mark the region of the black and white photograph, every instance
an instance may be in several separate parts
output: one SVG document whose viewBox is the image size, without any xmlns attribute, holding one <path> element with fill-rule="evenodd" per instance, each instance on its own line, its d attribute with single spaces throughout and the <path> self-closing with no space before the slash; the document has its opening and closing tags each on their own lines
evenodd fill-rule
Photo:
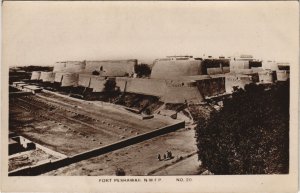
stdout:
<svg viewBox="0 0 300 193">
<path fill-rule="evenodd" d="M 2 73 L 2 94 L 7 101 L 2 101 L 3 108 L 2 114 L 7 124 L 2 125 L 4 157 L 2 167 L 8 180 L 29 177 L 41 178 L 46 177 L 107 177 L 116 181 L 148 181 L 159 184 L 165 177 L 178 176 L 175 180 L 196 183 L 199 176 L 207 179 L 218 176 L 277 176 L 285 178 L 298 175 L 295 167 L 298 152 L 291 149 L 297 148 L 299 41 L 299 2 L 147 2 L 106 2 L 70 2 L 66 1 L 16 2 L 3 2 L 2 9 Z"/>
</svg>

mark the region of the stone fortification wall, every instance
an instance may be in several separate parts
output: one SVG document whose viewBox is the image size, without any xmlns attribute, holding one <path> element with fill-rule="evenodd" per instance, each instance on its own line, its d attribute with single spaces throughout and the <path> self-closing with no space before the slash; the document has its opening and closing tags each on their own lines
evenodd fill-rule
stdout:
<svg viewBox="0 0 300 193">
<path fill-rule="evenodd" d="M 150 79 L 143 79 L 135 78 L 137 79 L 129 78 L 116 78 L 116 84 L 120 89 L 121 92 L 137 93 L 139 94 L 150 95 L 160 97 L 163 102 L 170 103 L 179 103 L 187 101 L 188 102 L 198 103 L 203 101 L 203 97 L 207 97 L 225 93 L 225 77 L 216 77 L 204 76 L 206 77 L 199 76 L 198 79 L 195 75 L 193 78 L 189 79 L 188 78 L 180 80 L 172 80 Z"/>
<path fill-rule="evenodd" d="M 223 74 L 223 70 L 220 66 L 219 68 L 209 68 L 207 69 L 207 73 L 208 75 Z"/>
<path fill-rule="evenodd" d="M 41 72 L 39 71 L 33 71 L 31 76 L 31 80 L 40 80 Z"/>
<path fill-rule="evenodd" d="M 49 82 L 53 83 L 55 79 L 55 73 L 51 72 L 41 72 L 41 74 L 40 79 L 44 82 Z"/>
<path fill-rule="evenodd" d="M 54 65 L 53 72 L 61 72 L 78 73 L 83 72 L 83 71 L 85 68 L 85 62 L 79 61 L 64 61 L 62 62 L 56 62 Z"/>
<path fill-rule="evenodd" d="M 79 86 L 85 87 L 89 87 L 90 86 L 91 78 L 91 77 L 95 75 L 83 74 L 79 74 L 78 85 Z"/>
<path fill-rule="evenodd" d="M 240 88 L 244 89 L 245 85 L 255 82 L 252 75 L 234 74 L 227 74 L 225 77 L 225 87 L 226 93 L 232 93 L 234 91 L 234 87 Z"/>
<path fill-rule="evenodd" d="M 231 62 L 230 60 L 230 72 L 235 73 L 241 73 L 239 72 L 245 69 L 250 69 L 249 61 L 236 61 L 232 60 Z"/>
<path fill-rule="evenodd" d="M 248 59 L 243 59 L 241 60 L 231 60 L 230 63 L 230 73 L 226 74 L 225 83 L 225 89 L 227 93 L 231 93 L 233 91 L 233 87 L 243 88 L 248 84 L 253 82 L 257 82 L 259 81 L 259 77 L 258 73 L 262 72 L 263 70 L 261 61 L 256 61 Z M 263 73 L 260 76 L 261 79 L 267 82 L 270 81 L 267 77 L 267 75 Z"/>
<path fill-rule="evenodd" d="M 260 61 L 239 60 L 233 61 L 235 60 L 231 60 L 230 63 L 230 72 L 233 73 L 243 73 L 244 70 L 249 70 L 251 69 L 255 71 L 259 71 L 263 69 L 262 66 L 262 62 Z"/>
<path fill-rule="evenodd" d="M 265 70 L 261 67 L 252 67 L 251 69 L 253 73 L 258 73 L 262 71 L 263 71 Z"/>
<path fill-rule="evenodd" d="M 200 75 L 202 74 L 201 69 L 201 61 L 199 60 L 171 60 L 165 59 L 163 60 L 159 60 L 155 61 L 151 74 L 151 78 L 158 79 L 177 79 L 183 76 L 189 76 Z"/>
<path fill-rule="evenodd" d="M 93 90 L 93 92 L 103 92 L 105 87 L 105 84 L 107 80 L 103 77 L 95 75 L 83 74 L 79 74 L 78 81 L 78 86 L 86 87 L 94 89 Z"/>
<path fill-rule="evenodd" d="M 226 74 L 224 73 L 229 73 L 230 71 L 230 67 L 229 66 L 227 67 L 223 67 L 223 73 Z"/>
<path fill-rule="evenodd" d="M 290 75 L 289 71 L 287 70 L 277 70 L 276 72 L 276 76 L 278 81 L 287 81 L 289 79 Z"/>
<path fill-rule="evenodd" d="M 278 65 L 278 69 L 281 70 L 288 70 L 289 72 L 290 68 L 290 63 L 284 62 L 278 62 L 277 65 Z"/>
<path fill-rule="evenodd" d="M 93 89 L 93 92 L 103 92 L 105 88 L 105 84 L 107 81 L 104 77 L 94 76 L 92 76 L 91 79 L 90 85 L 89 87 Z"/>
<path fill-rule="evenodd" d="M 160 100 L 166 103 L 182 103 L 186 102 L 195 103 L 201 103 L 204 99 L 197 86 L 197 84 L 195 81 L 185 80 L 172 80 L 150 79 L 141 79 L 135 78 L 137 79 L 125 78 L 116 78 L 116 83 L 119 88 L 121 92 L 125 92 L 149 95 L 160 97 Z"/>
<path fill-rule="evenodd" d="M 66 87 L 73 86 L 73 87 L 78 85 L 78 74 L 76 73 L 62 73 L 61 86 L 62 87 Z"/>
<path fill-rule="evenodd" d="M 197 87 L 197 86 L 193 85 L 195 86 L 183 86 L 171 87 L 169 86 L 167 87 L 165 95 L 161 98 L 162 101 L 166 103 L 184 103 L 186 102 L 194 104 L 198 104 L 204 101 L 204 98 Z"/>
<path fill-rule="evenodd" d="M 262 67 L 263 69 L 275 71 L 278 70 L 278 64 L 274 61 L 263 61 L 262 63 Z"/>
<path fill-rule="evenodd" d="M 132 75 L 134 72 L 134 67 L 137 63 L 137 60 L 135 59 L 131 59 L 133 60 L 116 60 L 96 61 L 86 61 L 86 64 L 84 72 L 85 73 L 91 74 L 93 71 L 97 71 L 99 72 L 101 76 L 125 76 Z"/>
<path fill-rule="evenodd" d="M 255 68 L 247 69 L 236 69 L 232 72 L 229 73 L 234 74 L 247 74 L 245 75 L 250 74 L 257 73 L 264 70 L 262 69 L 264 68 L 258 67 L 253 67 Z"/>
<path fill-rule="evenodd" d="M 280 81 L 285 81 L 289 79 L 290 75 L 290 64 L 286 62 L 279 62 L 277 63 L 278 69 L 276 72 L 277 80 Z"/>
<path fill-rule="evenodd" d="M 228 59 L 207 59 L 203 60 L 201 68 L 202 68 L 202 73 L 205 74 L 211 75 L 220 74 L 228 73 L 230 71 L 229 68 L 230 64 L 230 60 Z"/>
<path fill-rule="evenodd" d="M 259 81 L 261 83 L 273 83 L 274 81 L 274 77 L 275 79 L 274 74 L 275 73 L 271 70 L 264 70 L 259 72 L 258 71 Z"/>
<path fill-rule="evenodd" d="M 55 73 L 55 75 L 54 82 L 61 83 L 62 81 L 63 75 L 66 74 L 62 72 L 59 72 Z"/>
<path fill-rule="evenodd" d="M 199 80 L 197 80 L 197 86 L 199 90 L 202 94 L 204 97 L 208 97 L 215 96 L 216 95 L 225 93 L 225 77 L 213 77 L 215 78 L 210 78 Z"/>
<path fill-rule="evenodd" d="M 53 72 L 63 72 L 65 70 L 66 66 L 66 62 L 56 62 L 54 65 Z"/>
<path fill-rule="evenodd" d="M 127 83 L 127 78 L 121 77 L 116 77 L 116 87 L 118 87 L 121 92 L 125 92 L 125 88 Z"/>
<path fill-rule="evenodd" d="M 55 72 L 54 82 L 61 83 L 62 88 L 63 87 L 74 86 L 78 86 L 78 84 L 79 74 L 75 73 L 61 72 L 57 72 L 56 74 Z"/>
<path fill-rule="evenodd" d="M 212 68 L 207 68 L 207 74 L 210 75 L 223 74 L 228 73 L 230 72 L 230 68 L 229 66 L 227 67 Z"/>
<path fill-rule="evenodd" d="M 249 61 L 249 67 L 252 68 L 262 68 L 262 61 Z"/>
<path fill-rule="evenodd" d="M 66 64 L 64 71 L 66 72 L 75 73 L 79 73 L 84 71 L 86 63 L 85 65 L 85 62 L 79 61 L 67 61 Z"/>
<path fill-rule="evenodd" d="M 116 78 L 116 82 L 121 91 L 124 92 L 134 93 L 148 95 L 156 96 L 160 97 L 163 96 L 166 91 L 166 84 L 164 80 L 154 79 L 131 78 Z"/>
<path fill-rule="evenodd" d="M 53 72 L 60 72 L 77 73 L 81 73 L 92 74 L 92 72 L 97 71 L 99 72 L 101 76 L 125 76 L 132 75 L 134 72 L 134 67 L 137 63 L 137 59 L 133 59 L 129 60 L 114 60 L 92 61 L 73 61 L 55 62 Z"/>
</svg>

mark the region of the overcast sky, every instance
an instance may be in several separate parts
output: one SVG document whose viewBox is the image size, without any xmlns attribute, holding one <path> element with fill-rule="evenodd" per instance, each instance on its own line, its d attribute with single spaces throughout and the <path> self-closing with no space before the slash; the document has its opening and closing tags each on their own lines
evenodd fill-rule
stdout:
<svg viewBox="0 0 300 193">
<path fill-rule="evenodd" d="M 4 2 L 3 13 L 3 51 L 5 64 L 14 65 L 51 65 L 56 61 L 69 60 L 129 59 L 134 58 L 150 62 L 156 58 L 160 58 L 169 55 L 186 55 L 203 56 L 203 54 L 215 56 L 223 55 L 227 56 L 239 54 L 251 54 L 258 58 L 276 60 L 284 60 L 296 62 L 298 58 L 298 35 L 299 31 L 298 20 L 298 2 L 208 2 L 203 2 L 33 2 Z"/>
</svg>

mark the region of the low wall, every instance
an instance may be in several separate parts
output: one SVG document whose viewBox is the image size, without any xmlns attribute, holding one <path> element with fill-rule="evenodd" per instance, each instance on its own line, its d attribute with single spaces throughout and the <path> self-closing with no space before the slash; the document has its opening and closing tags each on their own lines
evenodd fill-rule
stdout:
<svg viewBox="0 0 300 193">
<path fill-rule="evenodd" d="M 181 121 L 172 125 L 170 125 L 142 134 L 126 139 L 117 142 L 112 144 L 97 148 L 78 154 L 64 158 L 55 160 L 29 167 L 25 167 L 9 172 L 8 176 L 32 176 L 39 175 L 43 173 L 63 167 L 74 163 L 94 157 L 122 148 L 128 146 L 162 135 L 167 133 L 172 132 L 185 127 L 185 122 Z"/>
<path fill-rule="evenodd" d="M 9 97 L 18 97 L 22 96 L 33 95 L 33 93 L 31 92 L 25 92 L 22 91 L 18 92 L 11 92 L 9 93 Z"/>
<path fill-rule="evenodd" d="M 39 144 L 36 144 L 35 142 L 36 148 L 43 150 L 45 152 L 58 158 L 66 158 L 67 156 L 58 152 L 52 150 L 46 147 Z"/>
</svg>

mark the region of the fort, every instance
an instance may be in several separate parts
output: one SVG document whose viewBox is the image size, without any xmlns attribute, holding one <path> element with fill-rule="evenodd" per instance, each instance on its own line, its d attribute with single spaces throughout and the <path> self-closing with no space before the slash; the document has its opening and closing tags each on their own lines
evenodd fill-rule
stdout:
<svg viewBox="0 0 300 193">
<path fill-rule="evenodd" d="M 264 62 L 256 60 L 250 55 L 241 55 L 241 56 L 229 59 L 224 57 L 203 59 L 190 56 L 170 56 L 163 58 L 154 60 L 152 71 L 150 77 L 146 78 L 136 78 L 134 67 L 139 64 L 137 59 L 121 60 L 85 61 L 72 61 L 58 62 L 54 64 L 53 72 L 48 72 L 32 71 L 31 81 L 41 81 L 39 82 L 57 84 L 61 87 L 71 88 L 75 91 L 75 87 L 82 88 L 76 90 L 83 92 L 75 94 L 85 95 L 89 92 L 98 93 L 103 93 L 107 89 L 106 85 L 108 81 L 113 82 L 115 88 L 109 88 L 125 93 L 131 93 L 155 96 L 165 103 L 182 103 L 186 102 L 194 104 L 200 103 L 204 101 L 206 97 L 210 97 L 232 92 L 234 88 L 241 88 L 250 83 L 270 84 L 276 81 L 286 81 L 289 77 L 289 63 L 277 63 L 273 61 Z"/>
<path fill-rule="evenodd" d="M 170 56 L 154 60 L 150 75 L 137 75 L 137 67 L 141 65 L 137 59 L 120 60 L 78 61 L 64 61 L 55 63 L 52 70 L 40 70 L 32 71 L 29 78 L 13 76 L 10 85 L 10 101 L 9 105 L 10 119 L 10 131 L 16 133 L 18 137 L 10 137 L 10 175 L 39 175 L 45 173 L 57 172 L 59 168 L 68 168 L 69 165 L 93 158 L 100 159 L 114 152 L 123 151 L 130 145 L 134 148 L 140 148 L 147 152 L 151 152 L 145 161 L 153 160 L 153 149 L 149 149 L 147 143 L 152 140 L 157 140 L 158 146 L 170 147 L 178 156 L 174 163 L 195 155 L 194 143 L 190 142 L 182 144 L 178 143 L 178 139 L 184 140 L 187 135 L 193 135 L 193 131 L 189 129 L 195 126 L 194 120 L 200 114 L 207 117 L 211 111 L 220 109 L 224 97 L 229 97 L 237 89 L 244 89 L 247 84 L 258 84 L 269 85 L 277 82 L 289 80 L 289 64 L 284 62 L 264 61 L 255 60 L 252 55 L 242 55 L 237 57 L 202 58 L 190 56 Z M 157 165 L 149 167 L 146 173 L 153 174 L 166 167 L 162 162 Z M 22 160 L 25 155 L 36 160 L 31 162 Z M 22 140 L 31 145 L 29 150 Z M 184 128 L 186 132 L 174 132 Z M 39 156 L 34 157 L 36 151 Z M 46 160 L 45 156 L 52 157 Z M 179 138 L 170 137 L 175 135 Z"/>
</svg>

